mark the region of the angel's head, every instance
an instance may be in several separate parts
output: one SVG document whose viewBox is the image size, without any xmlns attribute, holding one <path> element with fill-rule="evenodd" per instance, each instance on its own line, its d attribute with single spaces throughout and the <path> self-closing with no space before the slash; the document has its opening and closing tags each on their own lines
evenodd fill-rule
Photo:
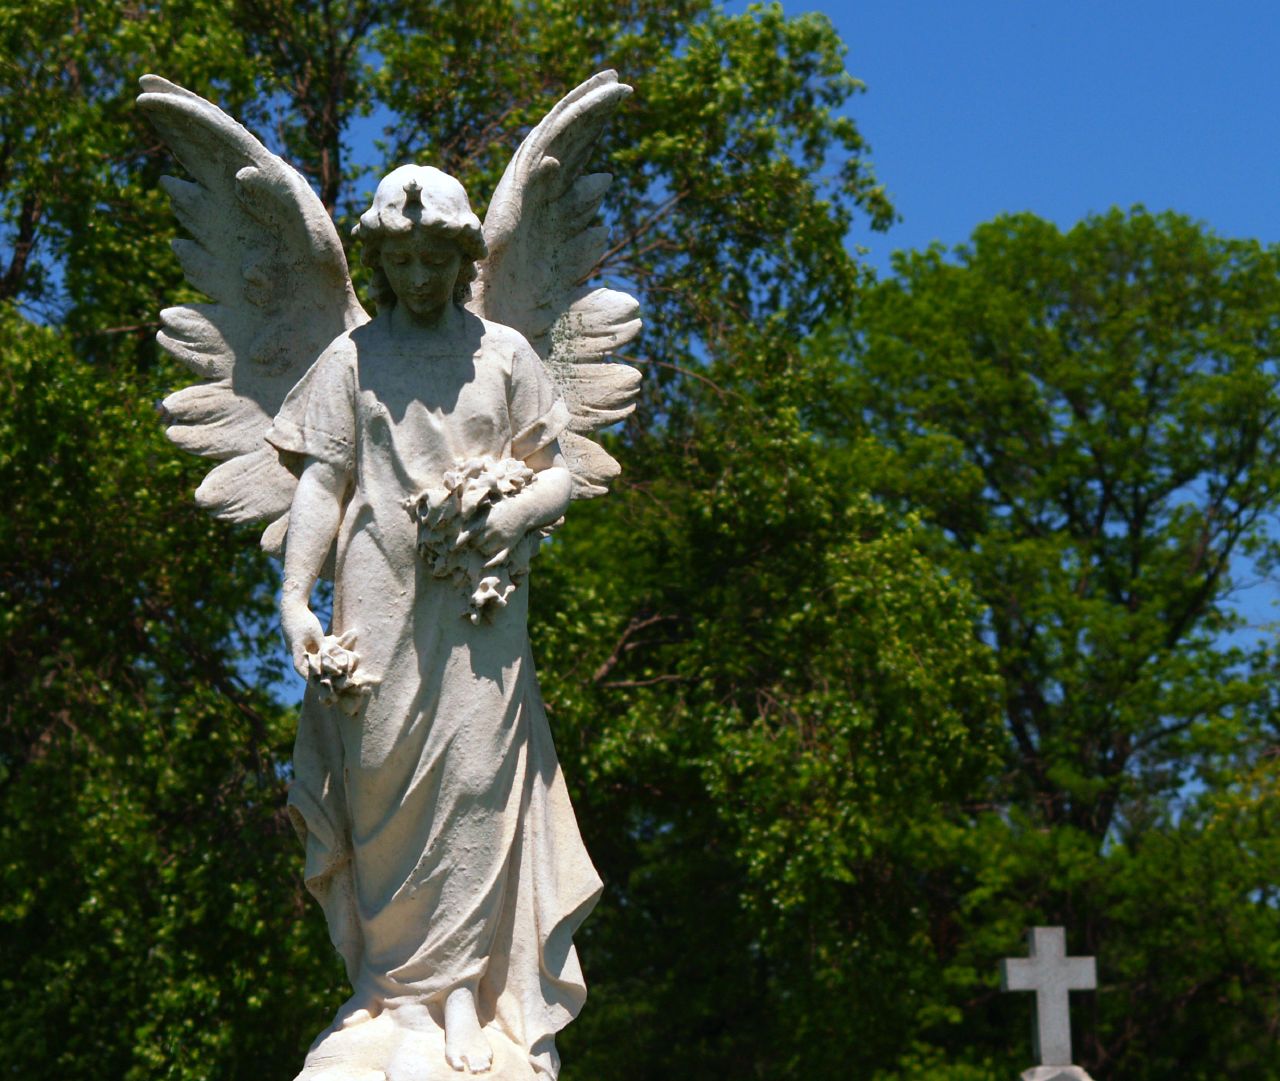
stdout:
<svg viewBox="0 0 1280 1081">
<path fill-rule="evenodd" d="M 470 287 L 477 275 L 476 263 L 487 255 L 479 220 L 471 210 L 464 187 L 454 178 L 431 166 L 403 165 L 390 172 L 379 184 L 371 206 L 361 217 L 352 234 L 362 243 L 362 262 L 374 271 L 373 298 L 380 308 L 389 307 L 401 298 L 393 280 L 399 276 L 393 265 L 390 275 L 384 261 L 384 246 L 392 240 L 390 255 L 403 262 L 405 255 L 399 249 L 426 244 L 439 253 L 437 263 L 443 270 L 453 266 L 451 255 L 457 252 L 457 276 L 445 294 L 461 305 L 470 296 Z"/>
</svg>

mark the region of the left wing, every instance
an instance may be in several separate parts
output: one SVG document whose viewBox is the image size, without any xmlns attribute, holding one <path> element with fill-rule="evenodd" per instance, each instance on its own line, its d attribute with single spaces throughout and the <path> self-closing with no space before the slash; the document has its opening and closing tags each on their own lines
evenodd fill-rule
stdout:
<svg viewBox="0 0 1280 1081">
<path fill-rule="evenodd" d="M 176 214 L 192 238 L 173 241 L 188 282 L 215 302 L 164 309 L 158 343 L 205 381 L 175 392 L 162 403 L 171 423 L 166 433 L 179 448 L 219 461 L 196 491 L 196 502 L 219 518 L 242 522 L 270 522 L 261 543 L 277 555 L 283 542 L 296 479 L 264 437 L 284 397 L 333 339 L 369 319 L 354 295 L 343 250 L 332 221 L 305 179 L 217 106 L 162 78 L 148 74 L 141 79 L 140 107 L 193 179 L 161 178 Z"/>
</svg>

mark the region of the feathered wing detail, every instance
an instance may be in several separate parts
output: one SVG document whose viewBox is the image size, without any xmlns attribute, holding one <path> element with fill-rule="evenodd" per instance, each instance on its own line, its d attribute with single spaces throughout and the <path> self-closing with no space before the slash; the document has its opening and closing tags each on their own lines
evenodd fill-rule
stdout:
<svg viewBox="0 0 1280 1081">
<path fill-rule="evenodd" d="M 575 478 L 575 497 L 601 496 L 620 469 L 616 461 L 587 435 L 626 416 L 633 410 L 641 378 L 636 368 L 603 359 L 632 340 L 641 328 L 638 302 L 627 293 L 584 285 L 607 250 L 607 229 L 591 225 L 612 178 L 607 174 L 582 174 L 585 163 L 607 119 L 632 88 L 619 82 L 615 71 L 596 74 L 564 97 L 524 140 L 499 182 L 484 222 L 484 236 L 489 253 L 480 268 L 470 307 L 484 318 L 513 327 L 530 340 L 561 392 L 573 419 L 559 442 Z"/>
<path fill-rule="evenodd" d="M 333 339 L 369 319 L 355 297 L 339 236 L 323 205 L 302 177 L 214 104 L 155 75 L 143 76 L 138 103 L 193 180 L 162 179 L 178 219 L 191 237 L 173 242 L 188 282 L 214 302 L 168 308 L 162 312 L 158 344 L 206 381 L 171 394 L 162 404 L 171 423 L 166 434 L 178 447 L 222 462 L 209 472 L 195 494 L 198 503 L 219 518 L 240 522 L 269 521 L 262 546 L 279 554 L 297 479 L 263 438 L 286 395 Z"/>
</svg>

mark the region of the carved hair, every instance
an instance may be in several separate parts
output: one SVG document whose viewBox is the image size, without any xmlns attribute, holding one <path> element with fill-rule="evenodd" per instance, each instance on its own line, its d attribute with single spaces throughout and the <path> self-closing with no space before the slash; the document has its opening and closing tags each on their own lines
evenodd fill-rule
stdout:
<svg viewBox="0 0 1280 1081">
<path fill-rule="evenodd" d="M 477 262 L 485 257 L 487 252 L 479 220 L 472 212 L 464 189 L 456 179 L 432 167 L 406 165 L 395 169 L 380 182 L 372 204 L 352 231 L 361 244 L 362 263 L 373 270 L 372 296 L 380 311 L 394 306 L 396 298 L 381 264 L 382 243 L 388 238 L 419 229 L 436 238 L 452 242 L 458 250 L 462 261 L 453 294 L 454 303 L 461 305 L 469 299 L 471 284 L 478 275 Z"/>
</svg>

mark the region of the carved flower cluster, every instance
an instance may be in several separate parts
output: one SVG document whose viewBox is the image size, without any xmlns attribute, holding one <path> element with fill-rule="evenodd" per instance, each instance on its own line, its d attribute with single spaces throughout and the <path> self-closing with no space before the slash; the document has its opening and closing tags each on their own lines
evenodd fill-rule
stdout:
<svg viewBox="0 0 1280 1081">
<path fill-rule="evenodd" d="M 359 661 L 357 654 L 349 648 L 354 643 L 354 634 L 350 632 L 340 637 L 326 635 L 321 642 L 319 650 L 306 654 L 310 680 L 319 685 L 321 701 L 327 704 L 336 704 L 346 712 L 353 715 L 359 711 L 362 697 L 368 693 L 370 682 L 356 672 Z"/>
<path fill-rule="evenodd" d="M 436 578 L 449 578 L 470 591 L 468 609 L 463 613 L 474 624 L 506 606 L 510 597 L 525 576 L 542 537 L 551 529 L 532 530 L 513 546 L 488 557 L 479 547 L 489 509 L 501 500 L 513 496 L 534 482 L 536 474 L 519 460 L 483 457 L 459 461 L 454 469 L 443 474 L 443 487 L 430 489 L 406 501 L 406 508 L 418 526 L 418 550 Z"/>
</svg>

